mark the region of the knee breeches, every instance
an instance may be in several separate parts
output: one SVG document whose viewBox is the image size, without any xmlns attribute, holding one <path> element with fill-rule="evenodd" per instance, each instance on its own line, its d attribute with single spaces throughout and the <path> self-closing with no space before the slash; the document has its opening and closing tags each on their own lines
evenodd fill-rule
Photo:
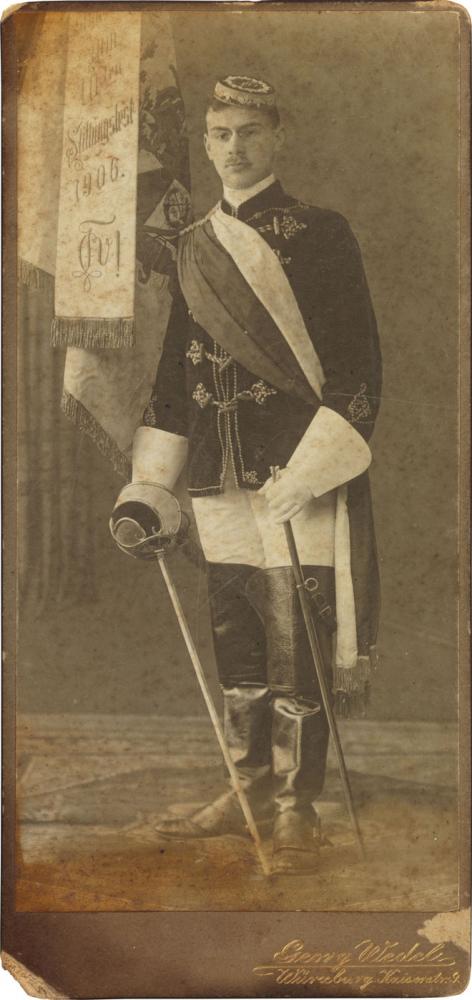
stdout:
<svg viewBox="0 0 472 1000">
<path fill-rule="evenodd" d="M 247 684 L 266 686 L 275 693 L 321 702 L 321 697 L 292 570 L 289 566 L 261 569 L 239 564 L 208 563 L 208 581 L 215 652 L 220 682 L 225 689 Z M 316 577 L 320 589 L 334 610 L 334 569 L 324 566 L 304 566 L 304 577 Z M 328 683 L 331 688 L 331 637 L 323 624 L 319 622 L 317 629 L 322 649 Z"/>
</svg>

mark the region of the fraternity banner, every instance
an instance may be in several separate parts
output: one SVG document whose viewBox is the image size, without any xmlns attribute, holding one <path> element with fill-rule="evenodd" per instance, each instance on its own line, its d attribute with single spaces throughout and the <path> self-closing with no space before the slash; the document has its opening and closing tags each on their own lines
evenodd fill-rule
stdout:
<svg viewBox="0 0 472 1000">
<path fill-rule="evenodd" d="M 140 37 L 141 13 L 132 11 L 94 11 L 88 8 L 70 14 L 64 96 L 63 139 L 60 185 L 53 344 L 89 348 L 112 348 L 132 346 L 134 342 L 134 289 L 140 62 Z"/>
<path fill-rule="evenodd" d="M 46 289 L 52 294 L 56 260 L 60 173 L 62 142 L 63 97 L 66 63 L 68 13 L 47 10 L 42 16 L 30 45 L 18 96 L 17 113 L 17 193 L 18 215 L 18 271 L 20 283 L 33 289 Z"/>
<path fill-rule="evenodd" d="M 63 176 L 69 176 L 71 212 L 61 215 L 60 227 L 65 241 L 59 242 L 55 332 L 56 342 L 67 343 L 62 410 L 89 436 L 122 476 L 129 475 L 132 439 L 150 398 L 168 321 L 176 272 L 176 247 L 179 231 L 191 222 L 188 140 L 184 107 L 178 83 L 171 17 L 165 12 L 148 9 L 142 11 L 104 12 L 101 16 L 84 11 L 81 28 L 82 36 L 90 18 L 98 17 L 101 30 L 103 53 L 95 47 L 92 54 L 109 64 L 115 52 L 110 85 L 116 98 L 109 112 L 115 125 L 114 108 L 129 113 L 120 118 L 120 130 L 108 129 L 100 143 L 78 151 L 80 160 L 105 166 L 105 182 L 98 192 L 93 178 L 99 175 L 88 169 L 84 195 L 82 171 L 72 172 L 65 161 Z M 79 130 L 73 134 L 76 146 L 82 135 L 82 145 L 95 134 Z M 137 18 L 141 20 L 140 53 L 136 59 Z M 93 83 L 95 107 L 103 90 Z M 126 38 L 126 51 L 118 50 L 118 40 Z M 72 120 L 66 88 L 66 117 Z M 116 255 L 116 230 L 120 232 L 118 262 Z M 95 129 L 103 114 L 97 110 Z M 135 148 L 132 154 L 130 135 L 134 135 Z M 134 314 L 133 348 L 130 334 Z M 119 177 L 114 163 L 119 159 Z M 126 77 L 129 87 L 121 88 Z M 110 219 L 107 228 L 100 224 Z"/>
</svg>

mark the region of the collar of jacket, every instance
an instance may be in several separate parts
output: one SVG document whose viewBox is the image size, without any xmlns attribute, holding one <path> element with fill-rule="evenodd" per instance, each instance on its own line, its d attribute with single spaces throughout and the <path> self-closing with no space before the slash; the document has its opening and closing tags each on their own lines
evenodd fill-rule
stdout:
<svg viewBox="0 0 472 1000">
<path fill-rule="evenodd" d="M 276 180 L 272 184 L 256 195 L 244 202 L 238 208 L 234 208 L 223 198 L 221 202 L 221 208 L 226 214 L 234 216 L 242 221 L 246 221 L 252 217 L 256 213 L 275 208 L 283 208 L 294 201 L 284 191 L 280 182 Z"/>
</svg>

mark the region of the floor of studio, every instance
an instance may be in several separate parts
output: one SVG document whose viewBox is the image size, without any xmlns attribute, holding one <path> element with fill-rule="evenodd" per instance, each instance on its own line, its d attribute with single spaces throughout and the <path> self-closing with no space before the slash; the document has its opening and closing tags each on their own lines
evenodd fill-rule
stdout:
<svg viewBox="0 0 472 1000">
<path fill-rule="evenodd" d="M 346 813 L 334 757 L 330 754 L 325 792 L 319 807 L 327 845 L 322 848 L 318 872 L 308 876 L 262 877 L 250 841 L 234 836 L 182 843 L 160 839 L 153 826 L 165 816 L 185 815 L 224 789 L 223 773 L 215 738 L 206 718 L 176 718 L 151 716 L 51 715 L 20 715 L 17 725 L 18 801 L 17 909 L 24 911 L 201 910 L 393 910 L 443 911 L 457 908 L 457 733 L 454 724 L 354 721 L 341 723 L 340 731 L 367 850 L 367 861 L 359 862 Z M 270 840 L 264 846 L 270 857 Z"/>
</svg>

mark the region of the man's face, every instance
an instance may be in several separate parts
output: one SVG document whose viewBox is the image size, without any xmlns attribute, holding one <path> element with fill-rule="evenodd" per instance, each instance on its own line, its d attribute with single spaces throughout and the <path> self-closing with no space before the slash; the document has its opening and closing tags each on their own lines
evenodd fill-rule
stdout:
<svg viewBox="0 0 472 1000">
<path fill-rule="evenodd" d="M 269 118 L 262 112 L 252 109 L 229 107 L 216 111 L 210 109 L 207 113 L 207 132 L 204 137 L 206 151 L 224 185 L 233 189 L 244 189 L 253 186 L 272 172 L 274 158 L 283 141 L 283 133 L 281 127 L 274 128 Z"/>
</svg>

